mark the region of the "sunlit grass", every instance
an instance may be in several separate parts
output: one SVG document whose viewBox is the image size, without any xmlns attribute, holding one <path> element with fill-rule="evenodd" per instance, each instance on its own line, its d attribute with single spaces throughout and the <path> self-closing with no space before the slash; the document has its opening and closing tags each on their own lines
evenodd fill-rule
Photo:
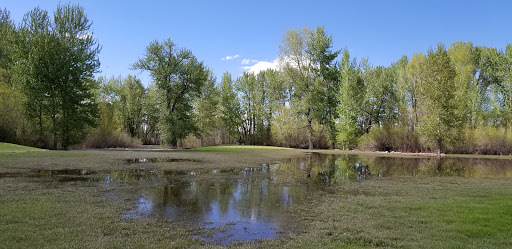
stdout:
<svg viewBox="0 0 512 249">
<path fill-rule="evenodd" d="M 30 152 L 45 151 L 47 150 L 37 148 L 19 145 L 15 144 L 0 142 L 0 154 L 9 153 L 17 153 Z"/>
</svg>

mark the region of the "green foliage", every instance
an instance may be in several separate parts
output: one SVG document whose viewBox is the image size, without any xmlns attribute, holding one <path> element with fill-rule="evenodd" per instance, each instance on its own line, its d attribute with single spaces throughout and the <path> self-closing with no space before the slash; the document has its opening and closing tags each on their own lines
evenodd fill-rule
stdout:
<svg viewBox="0 0 512 249">
<path fill-rule="evenodd" d="M 203 62 L 199 62 L 189 49 L 177 49 L 175 44 L 169 39 L 161 43 L 157 41 L 151 42 L 147 48 L 145 56 L 137 61 L 133 66 L 134 69 L 139 69 L 145 71 L 149 71 L 157 87 L 162 93 L 163 104 L 160 109 L 161 113 L 159 124 L 159 131 L 161 135 L 163 143 L 177 147 L 179 141 L 185 138 L 192 133 L 198 134 L 198 129 L 194 121 L 192 101 L 199 96 L 202 88 L 207 80 L 208 74 Z"/>
<path fill-rule="evenodd" d="M 98 87 L 92 77 L 99 68 L 98 56 L 100 48 L 91 31 L 91 23 L 80 6 L 67 4 L 58 6 L 52 20 L 46 11 L 37 8 L 26 14 L 19 32 L 21 39 L 17 45 L 15 55 L 17 62 L 14 67 L 15 79 L 21 87 L 23 93 L 26 98 L 26 110 L 29 118 L 39 125 L 39 135 L 41 140 L 47 126 L 53 137 L 53 148 L 57 148 L 58 142 L 65 149 L 70 145 L 80 141 L 86 128 L 95 125 L 97 108 L 94 97 L 94 90 Z"/>
<path fill-rule="evenodd" d="M 210 70 L 208 74 L 208 79 L 205 85 L 202 90 L 200 98 L 198 98 L 196 105 L 196 122 L 199 130 L 199 134 L 201 139 L 200 144 L 202 147 L 202 139 L 208 137 L 212 136 L 214 131 L 218 128 L 220 120 L 220 108 L 219 110 L 220 102 L 220 93 L 215 85 L 216 79 L 212 72 Z"/>
<path fill-rule="evenodd" d="M 226 134 L 223 137 L 222 143 L 227 144 L 233 143 L 238 140 L 238 136 L 240 133 L 240 127 L 242 123 L 240 104 L 239 100 L 233 88 L 233 82 L 231 78 L 231 74 L 227 72 L 223 75 L 221 82 L 220 89 L 220 94 L 221 98 L 220 102 L 221 110 L 221 119 L 223 123 L 224 129 Z"/>
<path fill-rule="evenodd" d="M 364 93 L 364 86 L 362 80 L 356 67 L 356 60 L 350 61 L 350 56 L 348 50 L 344 49 L 340 65 L 340 88 L 338 94 L 338 98 L 340 103 L 337 109 L 339 117 L 338 128 L 339 131 L 338 136 L 338 140 L 344 149 L 350 149 L 356 147 L 357 139 L 362 133 L 362 129 L 358 125 L 358 120 L 361 115 L 361 109 Z"/>
<path fill-rule="evenodd" d="M 309 137 L 307 127 L 303 126 L 305 122 L 305 117 L 297 116 L 293 110 L 284 106 L 276 111 L 273 117 L 273 120 L 271 128 L 272 140 L 272 145 L 297 148 L 309 148 Z M 327 132 L 324 127 L 316 122 L 312 122 L 313 138 L 313 143 L 315 143 L 318 148 L 328 148 L 328 141 Z"/>
<path fill-rule="evenodd" d="M 333 41 L 332 36 L 327 34 L 323 27 L 317 27 L 314 31 L 310 31 L 308 41 L 307 52 L 312 56 L 313 72 L 316 77 L 315 82 L 318 86 L 316 92 L 316 100 L 319 106 L 319 111 L 315 113 L 318 117 L 316 118 L 327 128 L 328 134 L 328 138 L 331 148 L 334 148 L 337 141 L 337 133 L 336 120 L 338 117 L 338 113 L 336 109 L 339 104 L 337 93 L 339 89 L 339 79 L 338 81 L 339 72 L 334 62 L 342 50 L 332 51 L 332 45 Z"/>
<path fill-rule="evenodd" d="M 123 130 L 128 133 L 132 137 L 142 138 L 143 130 L 144 113 L 143 112 L 143 101 L 145 93 L 145 89 L 140 80 L 134 76 L 128 75 L 123 81 L 123 83 L 120 87 L 119 91 L 120 95 L 119 97 L 121 118 L 123 125 Z"/>
<path fill-rule="evenodd" d="M 453 143 L 460 135 L 462 123 L 456 115 L 455 111 L 457 106 L 454 89 L 456 89 L 455 85 L 455 81 L 456 72 L 446 50 L 441 43 L 435 53 L 431 48 L 425 61 L 425 78 L 421 82 L 419 90 L 420 97 L 419 100 L 424 113 L 420 120 L 419 127 L 419 132 L 425 137 L 431 148 L 436 148 L 439 154 L 446 143 Z"/>
<path fill-rule="evenodd" d="M 508 155 L 512 153 L 512 132 L 508 129 L 485 126 L 483 127 L 478 127 L 473 129 L 467 128 L 464 130 L 463 142 L 453 146 L 449 149 L 451 153 L 477 154 L 494 155 Z"/>
<path fill-rule="evenodd" d="M 144 124 L 144 138 L 143 140 L 144 144 L 160 144 L 160 136 L 158 128 L 158 124 L 160 120 L 160 113 L 159 109 L 162 102 L 160 101 L 161 97 L 155 84 L 150 84 L 147 89 L 146 93 L 144 96 L 143 102 Z"/>
<path fill-rule="evenodd" d="M 58 6 L 53 16 L 43 9 L 36 8 L 25 15 L 21 24 L 17 26 L 13 23 L 7 10 L 0 11 L 0 139 L 51 148 L 65 148 L 84 139 L 109 137 L 121 144 L 129 144 L 139 139 L 148 144 L 169 144 L 175 147 L 186 138 L 209 139 L 209 144 L 229 144 L 238 143 L 309 148 L 340 147 L 346 149 L 359 148 L 370 150 L 426 151 L 500 154 L 508 152 L 508 134 L 512 121 L 512 43 L 503 50 L 474 45 L 470 42 L 453 42 L 448 51 L 441 45 L 427 54 L 416 53 L 409 59 L 405 55 L 389 66 L 372 66 L 367 58 L 357 61 L 344 49 L 341 60 L 335 61 L 342 52 L 332 48 L 333 39 L 323 27 L 292 29 L 285 33 L 279 48 L 280 69 L 256 73 L 245 73 L 233 81 L 229 72 L 224 74 L 219 85 L 211 72 L 188 49 L 179 49 L 171 40 L 150 42 L 143 57 L 131 67 L 150 72 L 153 82 L 146 90 L 140 80 L 133 76 L 93 80 L 93 74 L 98 72 L 100 46 L 91 31 L 91 23 L 81 6 L 68 4 Z M 96 139 L 95 144 L 109 144 Z"/>
<path fill-rule="evenodd" d="M 453 42 L 448 51 L 451 61 L 456 71 L 456 75 L 454 80 L 455 86 L 454 90 L 455 94 L 454 98 L 456 106 L 455 107 L 455 114 L 459 120 L 465 124 L 475 127 L 477 122 L 476 117 L 478 100 L 479 96 L 478 87 L 476 79 L 476 57 L 473 51 L 474 49 L 471 42 L 466 43 L 462 42 Z"/>
<path fill-rule="evenodd" d="M 309 149 L 313 149 L 313 141 L 314 137 L 312 124 L 314 120 L 320 123 L 326 124 L 329 129 L 329 134 L 330 142 L 333 143 L 337 140 L 334 134 L 336 133 L 335 120 L 337 113 L 335 110 L 337 103 L 336 97 L 337 85 L 337 76 L 336 69 L 333 62 L 340 52 L 338 51 L 331 51 L 332 43 L 332 37 L 326 34 L 323 27 L 318 27 L 314 30 L 305 27 L 301 30 L 288 30 L 283 39 L 280 49 L 280 59 L 283 64 L 283 72 L 287 80 L 290 84 L 290 106 L 297 114 L 305 116 L 309 139 Z"/>
<path fill-rule="evenodd" d="M 409 120 L 411 130 L 414 130 L 418 125 L 419 121 L 420 111 L 418 107 L 418 101 L 419 89 L 421 82 L 424 78 L 424 68 L 426 57 L 424 54 L 419 53 L 415 53 L 409 62 L 406 67 L 406 79 L 408 82 L 406 87 L 406 96 L 408 103 L 409 109 L 408 114 L 409 112 L 410 122 Z"/>
</svg>

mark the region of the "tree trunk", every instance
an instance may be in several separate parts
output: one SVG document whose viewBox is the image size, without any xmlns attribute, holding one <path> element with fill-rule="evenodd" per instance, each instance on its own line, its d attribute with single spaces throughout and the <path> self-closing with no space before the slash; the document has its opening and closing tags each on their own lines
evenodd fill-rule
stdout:
<svg viewBox="0 0 512 249">
<path fill-rule="evenodd" d="M 43 130 L 42 113 L 42 106 L 40 103 L 39 110 L 39 142 L 42 143 L 43 139 Z"/>
<path fill-rule="evenodd" d="M 437 139 L 437 154 L 440 155 L 441 153 L 441 139 Z"/>
<path fill-rule="evenodd" d="M 308 133 L 309 145 L 309 149 L 313 149 L 313 143 L 312 138 L 313 140 L 313 135 L 312 120 L 308 119 Z"/>
<path fill-rule="evenodd" d="M 199 139 L 200 147 L 203 147 L 203 139 L 201 138 Z"/>
</svg>

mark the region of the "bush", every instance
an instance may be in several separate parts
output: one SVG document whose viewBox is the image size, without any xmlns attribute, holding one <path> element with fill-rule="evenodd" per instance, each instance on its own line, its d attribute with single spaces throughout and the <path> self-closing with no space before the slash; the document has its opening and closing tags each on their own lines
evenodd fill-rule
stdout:
<svg viewBox="0 0 512 249">
<path fill-rule="evenodd" d="M 132 137 L 125 133 L 116 131 L 112 132 L 108 131 L 95 130 L 90 134 L 86 138 L 84 144 L 85 148 L 109 148 L 132 147 L 137 147 L 142 145 L 141 141 L 137 139 Z"/>
<path fill-rule="evenodd" d="M 359 140 L 358 145 L 359 143 L 358 149 L 366 151 L 389 151 L 412 152 L 418 152 L 423 151 L 425 147 L 423 145 L 417 132 L 408 130 L 407 128 L 397 127 L 386 127 L 382 128 L 378 126 L 373 126 L 369 133 L 362 136 Z"/>
<path fill-rule="evenodd" d="M 475 129 L 466 129 L 464 133 L 464 142 L 459 144 L 458 146 L 453 146 L 450 151 L 450 153 L 477 154 L 500 155 L 506 155 L 512 153 L 512 132 L 504 128 L 486 127 L 479 127 Z"/>
<path fill-rule="evenodd" d="M 283 108 L 279 110 L 272 123 L 271 130 L 271 144 L 275 146 L 294 148 L 301 148 L 305 149 L 309 148 L 308 128 L 305 125 L 307 122 L 306 118 L 297 116 L 292 110 L 283 107 Z M 323 149 L 328 147 L 327 142 L 327 137 L 325 127 L 317 122 L 313 122 L 312 126 L 313 128 L 313 143 L 315 148 Z"/>
</svg>

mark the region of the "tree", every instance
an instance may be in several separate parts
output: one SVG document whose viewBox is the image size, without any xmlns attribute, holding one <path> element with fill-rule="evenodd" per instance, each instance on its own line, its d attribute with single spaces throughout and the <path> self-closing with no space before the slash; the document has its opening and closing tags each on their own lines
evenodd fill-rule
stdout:
<svg viewBox="0 0 512 249">
<path fill-rule="evenodd" d="M 150 84 L 147 89 L 143 101 L 143 122 L 144 137 L 143 142 L 146 144 L 160 144 L 160 133 L 158 127 L 160 120 L 160 107 L 162 102 L 161 100 L 162 98 L 159 93 L 158 89 L 155 84 Z"/>
<path fill-rule="evenodd" d="M 418 125 L 419 120 L 418 101 L 418 93 L 420 86 L 421 82 L 423 82 L 424 78 L 425 69 L 424 69 L 426 57 L 424 54 L 419 53 L 415 53 L 410 60 L 407 65 L 406 70 L 408 84 L 407 85 L 407 97 L 410 108 L 409 111 L 411 118 L 411 130 L 414 130 Z"/>
<path fill-rule="evenodd" d="M 119 106 L 123 130 L 129 133 L 131 137 L 142 138 L 143 130 L 143 101 L 145 93 L 145 89 L 140 80 L 134 76 L 128 75 L 122 82 L 119 91 Z"/>
<path fill-rule="evenodd" d="M 342 144 L 343 148 L 350 149 L 356 145 L 358 136 L 362 135 L 362 131 L 358 126 L 358 120 L 362 113 L 360 113 L 363 102 L 364 87 L 363 82 L 356 67 L 356 60 L 350 61 L 350 55 L 347 49 L 344 48 L 339 70 L 340 74 L 340 82 L 338 96 L 340 103 L 337 109 L 339 117 L 338 128 L 339 131 L 338 136 L 338 141 Z"/>
<path fill-rule="evenodd" d="M 202 88 L 207 80 L 208 74 L 203 62 L 199 62 L 189 49 L 177 49 L 175 44 L 169 39 L 161 43 L 154 41 L 150 43 L 146 50 L 145 56 L 137 61 L 132 67 L 134 69 L 149 71 L 157 87 L 162 93 L 164 104 L 161 106 L 162 110 L 159 127 L 163 142 L 172 146 L 177 147 L 179 141 L 185 138 L 192 133 L 197 134 L 198 129 L 193 117 L 193 108 L 192 103 L 195 98 L 199 97 Z"/>
<path fill-rule="evenodd" d="M 271 141 L 271 129 L 274 119 L 275 115 L 280 108 L 284 108 L 288 99 L 288 90 L 282 75 L 280 71 L 277 71 L 272 69 L 268 69 L 264 72 L 265 74 L 265 91 L 267 96 L 265 104 L 266 119 L 267 127 L 267 136 L 266 140 L 269 144 Z"/>
<path fill-rule="evenodd" d="M 411 118 L 410 114 L 408 110 L 409 105 L 408 104 L 408 85 L 407 72 L 406 67 L 407 69 L 408 60 L 407 56 L 403 55 L 397 62 L 393 63 L 392 67 L 394 68 L 396 76 L 396 84 L 398 107 L 397 105 L 398 119 L 398 126 L 405 128 L 411 127 L 411 121 L 410 123 Z"/>
<path fill-rule="evenodd" d="M 369 133 L 370 128 L 375 125 L 379 126 L 388 125 L 392 125 L 396 122 L 398 101 L 394 84 L 395 80 L 395 73 L 392 67 L 388 68 L 381 66 L 374 68 L 372 68 L 364 59 L 361 66 L 362 70 L 362 77 L 364 86 L 363 88 L 364 94 L 361 108 L 363 112 L 360 117 L 362 122 L 361 127 L 365 133 Z"/>
<path fill-rule="evenodd" d="M 337 139 L 337 131 L 335 122 L 338 117 L 338 113 L 336 109 L 339 104 L 336 94 L 339 89 L 339 82 L 338 78 L 339 74 L 338 69 L 334 62 L 334 61 L 341 52 L 341 50 L 332 51 L 332 35 L 328 35 L 325 31 L 323 27 L 317 27 L 314 31 L 310 30 L 307 42 L 307 51 L 311 56 L 314 75 L 316 76 L 316 83 L 319 84 L 316 92 L 317 96 L 316 98 L 320 105 L 319 111 L 314 114 L 318 115 L 317 119 L 328 128 L 328 137 L 330 144 L 330 148 L 334 149 Z"/>
<path fill-rule="evenodd" d="M 226 134 L 225 138 L 223 139 L 223 143 L 231 143 L 235 140 L 237 140 L 240 133 L 239 129 L 242 124 L 242 120 L 240 107 L 240 103 L 233 89 L 233 82 L 231 78 L 231 74 L 227 72 L 223 74 L 220 87 L 220 92 L 221 100 L 220 98 L 221 110 L 221 119 L 223 123 Z"/>
<path fill-rule="evenodd" d="M 444 46 L 439 44 L 435 53 L 431 48 L 425 62 L 425 78 L 419 90 L 420 95 L 419 102 L 424 113 L 419 124 L 419 130 L 429 141 L 434 143 L 437 148 L 437 154 L 441 153 L 445 144 L 454 140 L 458 137 L 460 129 L 461 123 L 455 114 L 456 104 L 454 88 L 456 90 L 455 81 L 456 71 Z"/>
<path fill-rule="evenodd" d="M 22 83 L 24 94 L 27 99 L 27 109 L 31 117 L 35 117 L 39 120 L 40 136 L 42 136 L 44 119 L 48 118 L 51 123 L 50 129 L 53 136 L 53 148 L 57 148 L 59 140 L 65 150 L 71 144 L 80 141 L 86 127 L 94 125 L 97 113 L 97 108 L 94 98 L 94 91 L 97 87 L 92 75 L 99 70 L 98 56 L 100 48 L 90 29 L 92 25 L 81 6 L 67 4 L 69 5 L 59 5 L 51 21 L 47 12 L 37 8 L 25 15 L 21 31 L 22 42 L 18 46 L 17 80 Z"/>
<path fill-rule="evenodd" d="M 475 56 L 478 62 L 476 68 L 478 76 L 477 83 L 480 90 L 481 103 L 480 104 L 483 112 L 481 114 L 485 124 L 495 126 L 509 127 L 512 117 L 512 97 L 510 93 L 512 89 L 510 82 L 510 65 L 504 52 L 495 48 L 479 47 L 475 47 Z"/>
<path fill-rule="evenodd" d="M 11 70 L 14 54 L 14 46 L 16 43 L 16 37 L 17 35 L 15 27 L 10 17 L 10 12 L 5 9 L 4 10 L 0 9 L 0 108 L 0 137 L 0 141 L 11 142 L 15 142 L 18 140 L 16 134 L 18 130 L 22 127 L 23 123 L 22 115 L 23 111 L 22 105 L 20 104 L 22 96 L 13 83 Z"/>
<path fill-rule="evenodd" d="M 215 86 L 216 78 L 211 71 L 208 71 L 208 79 L 205 86 L 202 88 L 201 97 L 197 101 L 195 110 L 196 109 L 197 114 L 196 117 L 197 121 L 196 122 L 198 126 L 199 132 L 200 146 L 203 146 L 203 138 L 207 137 L 212 135 L 213 131 L 218 127 L 218 120 L 220 113 L 219 109 L 220 99 L 220 94 L 218 90 Z"/>
<path fill-rule="evenodd" d="M 460 120 L 471 127 L 476 127 L 476 115 L 479 96 L 476 78 L 476 57 L 473 52 L 473 46 L 471 42 L 466 43 L 462 42 L 453 42 L 448 51 L 451 61 L 456 71 L 456 75 L 454 80 L 455 86 L 454 93 L 455 91 L 455 97 L 454 95 L 456 105 L 455 114 Z"/>
<path fill-rule="evenodd" d="M 293 29 L 286 32 L 280 47 L 280 61 L 284 64 L 283 71 L 291 85 L 290 105 L 298 114 L 306 116 L 309 141 L 309 149 L 313 149 L 313 120 L 327 124 L 331 128 L 331 134 L 335 133 L 333 122 L 335 115 L 333 108 L 336 104 L 334 96 L 331 92 L 336 91 L 335 86 L 332 61 L 337 57 L 339 51 L 331 52 L 332 37 L 326 35 L 322 27 L 317 27 L 315 31 L 304 27 L 301 31 Z"/>
</svg>

